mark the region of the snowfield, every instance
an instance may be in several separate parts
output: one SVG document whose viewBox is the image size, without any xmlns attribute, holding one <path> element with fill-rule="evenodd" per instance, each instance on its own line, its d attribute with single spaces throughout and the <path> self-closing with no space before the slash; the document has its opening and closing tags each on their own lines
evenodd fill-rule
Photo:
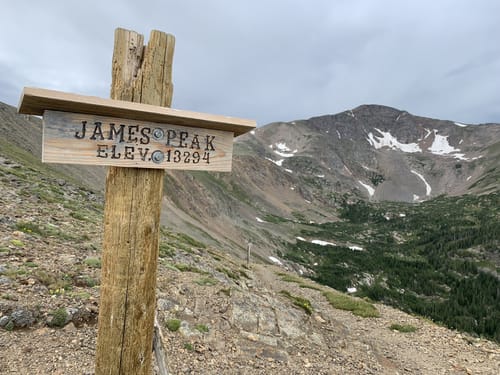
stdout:
<svg viewBox="0 0 500 375">
<path fill-rule="evenodd" d="M 367 141 L 374 147 L 377 149 L 384 147 L 389 147 L 390 149 L 404 151 L 402 152 L 411 153 L 422 152 L 420 146 L 416 143 L 411 143 L 405 144 L 398 141 L 396 137 L 392 136 L 390 132 L 385 132 L 377 128 L 374 129 L 383 136 L 375 136 L 370 132 L 368 135 Z"/>
</svg>

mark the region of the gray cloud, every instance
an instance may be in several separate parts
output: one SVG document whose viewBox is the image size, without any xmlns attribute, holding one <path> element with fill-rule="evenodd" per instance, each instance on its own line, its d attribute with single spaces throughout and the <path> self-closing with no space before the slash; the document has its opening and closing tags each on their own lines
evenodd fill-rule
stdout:
<svg viewBox="0 0 500 375">
<path fill-rule="evenodd" d="M 176 36 L 174 67 L 174 107 L 257 119 L 260 124 L 282 120 L 286 121 L 340 111 L 369 103 L 389 105 L 421 115 L 472 123 L 481 122 L 500 122 L 498 115 L 500 72 L 500 51 L 495 40 L 500 31 L 497 16 L 500 12 L 500 2 L 493 0 L 441 0 L 403 1 L 393 0 L 318 0 L 311 2 L 288 0 L 197 1 L 147 0 L 142 2 L 89 0 L 85 2 L 54 0 L 32 3 L 28 13 L 24 4 L 14 2 L 3 7 L 3 21 L 0 26 L 4 40 L 0 55 L 0 101 L 16 104 L 22 87 L 30 85 L 105 97 L 109 95 L 110 71 L 114 29 L 120 26 L 148 35 L 152 28 L 172 33 Z"/>
</svg>

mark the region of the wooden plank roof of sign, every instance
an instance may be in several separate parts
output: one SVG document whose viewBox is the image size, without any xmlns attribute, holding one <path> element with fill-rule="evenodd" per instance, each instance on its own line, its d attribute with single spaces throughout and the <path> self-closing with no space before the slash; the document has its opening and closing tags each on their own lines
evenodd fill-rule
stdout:
<svg viewBox="0 0 500 375">
<path fill-rule="evenodd" d="M 126 119 L 179 125 L 232 132 L 237 136 L 245 133 L 255 128 L 256 123 L 252 120 L 181 110 L 138 103 L 93 97 L 45 89 L 25 87 L 23 91 L 18 108 L 18 112 L 23 114 L 42 115 L 45 110 L 49 110 L 114 117 Z"/>
</svg>

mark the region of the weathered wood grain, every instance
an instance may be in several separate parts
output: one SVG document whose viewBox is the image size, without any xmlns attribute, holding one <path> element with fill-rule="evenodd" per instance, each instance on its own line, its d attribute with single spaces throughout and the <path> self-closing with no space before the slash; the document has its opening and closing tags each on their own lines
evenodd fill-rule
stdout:
<svg viewBox="0 0 500 375">
<path fill-rule="evenodd" d="M 163 190 L 164 170 L 149 169 L 110 167 L 107 174 L 104 222 L 104 232 L 97 345 L 96 346 L 96 375 L 122 374 L 151 375 L 153 332 L 156 301 L 155 297 L 160 217 Z M 143 63 L 151 58 L 163 66 L 171 66 L 173 57 L 173 37 L 166 37 L 160 31 L 152 31 L 149 45 L 142 55 L 142 36 L 132 31 L 117 29 L 115 33 L 115 44 L 113 58 L 112 96 L 116 99 L 135 101 L 144 101 L 157 105 L 171 102 L 171 78 L 164 70 L 158 71 Z M 152 81 L 159 81 L 154 92 L 149 92 L 151 85 L 142 86 L 143 82 Z"/>
<path fill-rule="evenodd" d="M 167 83 L 162 90 L 143 74 L 146 68 L 153 70 L 155 74 L 165 75 L 169 72 L 168 64 L 161 65 L 156 60 L 161 58 L 161 54 L 150 56 L 146 51 L 143 68 L 137 70 L 137 76 L 133 84 L 123 88 L 123 94 L 118 96 L 119 100 L 114 100 L 37 88 L 24 88 L 18 108 L 18 113 L 37 115 L 43 115 L 44 110 L 49 110 L 98 115 L 162 123 L 168 123 L 185 126 L 199 127 L 216 130 L 232 132 L 237 136 L 245 133 L 254 129 L 256 125 L 255 121 L 226 116 L 160 107 L 167 103 L 166 99 L 154 101 L 154 105 L 125 101 L 127 96 L 137 100 L 149 101 L 152 94 L 139 93 L 138 87 L 139 83 L 144 87 L 158 95 L 166 95 L 173 90 L 173 84 Z M 125 69 L 114 68 L 119 75 L 131 71 L 135 71 L 131 68 Z M 119 87 L 116 87 L 113 94 L 121 92 Z M 129 59 L 133 62 L 137 53 L 133 53 L 134 57 Z M 132 50 L 138 53 L 139 48 Z M 168 49 L 174 46 L 167 46 Z"/>
<path fill-rule="evenodd" d="M 101 165 L 160 169 L 206 170 L 211 171 L 230 171 L 232 162 L 233 133 L 197 128 L 99 116 L 52 111 L 44 111 L 42 162 L 51 163 Z"/>
</svg>

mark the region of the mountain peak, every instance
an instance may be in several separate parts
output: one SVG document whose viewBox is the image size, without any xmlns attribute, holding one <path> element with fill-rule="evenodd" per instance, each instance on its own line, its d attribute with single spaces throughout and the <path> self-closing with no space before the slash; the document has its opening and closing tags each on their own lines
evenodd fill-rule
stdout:
<svg viewBox="0 0 500 375">
<path fill-rule="evenodd" d="M 352 109 L 353 112 L 368 113 L 385 113 L 383 112 L 399 113 L 406 112 L 393 107 L 377 104 L 362 104 Z"/>
</svg>

